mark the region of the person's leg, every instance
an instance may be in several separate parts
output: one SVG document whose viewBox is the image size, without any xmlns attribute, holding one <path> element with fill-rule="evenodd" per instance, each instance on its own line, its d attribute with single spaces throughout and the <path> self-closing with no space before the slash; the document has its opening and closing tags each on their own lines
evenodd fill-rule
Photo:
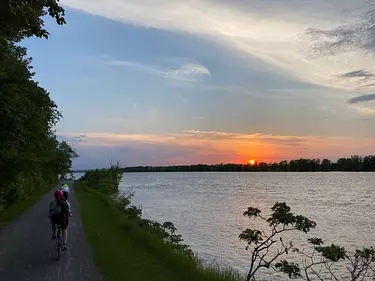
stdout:
<svg viewBox="0 0 375 281">
<path fill-rule="evenodd" d="M 68 235 L 67 228 L 63 228 L 65 229 L 62 229 L 62 235 L 63 245 L 63 249 L 65 250 L 69 249 L 67 247 L 67 241 Z"/>
<path fill-rule="evenodd" d="M 52 229 L 52 238 L 50 239 L 55 239 L 56 237 L 56 224 L 54 222 L 53 218 L 51 219 Z"/>
<path fill-rule="evenodd" d="M 68 218 L 66 215 L 64 227 L 62 231 L 63 246 L 66 251 L 67 248 L 67 244 L 68 234 L 67 229 L 69 221 L 68 222 Z"/>
<path fill-rule="evenodd" d="M 66 244 L 67 242 L 68 235 L 67 230 L 67 228 L 66 228 L 62 230 L 62 235 L 63 243 Z"/>
</svg>

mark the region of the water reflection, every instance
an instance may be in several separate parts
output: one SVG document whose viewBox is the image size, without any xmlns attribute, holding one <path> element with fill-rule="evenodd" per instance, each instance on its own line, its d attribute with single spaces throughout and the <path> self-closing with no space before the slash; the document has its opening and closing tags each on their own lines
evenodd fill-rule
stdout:
<svg viewBox="0 0 375 281">
<path fill-rule="evenodd" d="M 259 207 L 262 211 L 267 210 L 277 201 L 287 202 L 295 212 L 305 215 L 318 223 L 317 229 L 311 233 L 312 237 L 316 235 L 330 242 L 339 243 L 343 246 L 351 248 L 374 245 L 375 239 L 373 235 L 375 229 L 375 224 L 371 221 L 375 214 L 373 206 L 375 178 L 373 173 L 126 173 L 120 191 L 135 191 L 134 204 L 142 205 L 144 217 L 160 221 L 172 221 L 183 236 L 184 240 L 202 258 L 208 262 L 214 261 L 222 265 L 230 266 L 242 272 L 247 270 L 248 258 L 244 243 L 239 240 L 238 235 L 247 227 L 251 225 L 249 219 L 243 216 L 243 212 L 250 206 Z M 307 237 L 303 236 L 304 242 Z M 273 280 L 278 279 L 273 276 Z"/>
</svg>

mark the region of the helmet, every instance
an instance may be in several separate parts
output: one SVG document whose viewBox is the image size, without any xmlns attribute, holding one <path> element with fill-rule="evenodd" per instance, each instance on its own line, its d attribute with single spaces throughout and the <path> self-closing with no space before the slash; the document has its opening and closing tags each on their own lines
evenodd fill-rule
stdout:
<svg viewBox="0 0 375 281">
<path fill-rule="evenodd" d="M 62 186 L 61 191 L 64 192 L 69 193 L 69 187 L 67 186 Z"/>
<path fill-rule="evenodd" d="M 64 198 L 63 197 L 63 192 L 60 190 L 56 190 L 58 191 L 55 191 L 54 195 L 56 199 Z"/>
</svg>

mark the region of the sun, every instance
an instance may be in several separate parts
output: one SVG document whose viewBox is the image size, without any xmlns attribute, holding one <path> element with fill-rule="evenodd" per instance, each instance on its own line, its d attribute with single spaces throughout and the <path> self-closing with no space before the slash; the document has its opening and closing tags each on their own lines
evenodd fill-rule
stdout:
<svg viewBox="0 0 375 281">
<path fill-rule="evenodd" d="M 255 165 L 256 161 L 255 159 L 250 159 L 252 160 L 248 160 L 248 164 L 251 165 Z"/>
</svg>

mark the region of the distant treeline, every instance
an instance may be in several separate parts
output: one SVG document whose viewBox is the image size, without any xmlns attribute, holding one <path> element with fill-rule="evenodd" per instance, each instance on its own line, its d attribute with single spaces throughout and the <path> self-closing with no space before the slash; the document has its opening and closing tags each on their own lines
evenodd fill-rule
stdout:
<svg viewBox="0 0 375 281">
<path fill-rule="evenodd" d="M 209 165 L 205 164 L 187 165 L 163 166 L 142 166 L 122 168 L 124 172 L 317 172 L 322 171 L 326 172 L 333 171 L 375 171 L 375 155 L 371 155 L 363 157 L 355 155 L 348 158 L 341 158 L 334 162 L 327 159 L 300 159 L 288 161 L 285 160 L 278 163 L 270 163 L 262 162 L 253 164 L 255 165 L 245 164 L 221 164 Z M 74 171 L 77 172 L 84 172 L 82 171 Z"/>
</svg>

